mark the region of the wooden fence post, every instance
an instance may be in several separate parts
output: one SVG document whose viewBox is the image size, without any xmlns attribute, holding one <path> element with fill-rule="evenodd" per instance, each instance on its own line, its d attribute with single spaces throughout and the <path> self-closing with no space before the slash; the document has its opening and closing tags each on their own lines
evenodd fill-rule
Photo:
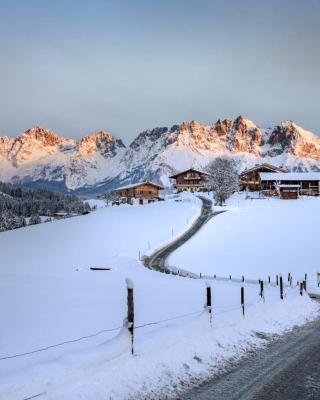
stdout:
<svg viewBox="0 0 320 400">
<path fill-rule="evenodd" d="M 307 284 L 305 279 L 303 282 L 303 287 L 306 292 L 307 290 Z"/>
<path fill-rule="evenodd" d="M 271 282 L 271 277 L 269 275 L 268 279 L 269 285 Z"/>
<path fill-rule="evenodd" d="M 288 276 L 288 282 L 290 282 L 290 279 L 291 275 L 289 271 Z"/>
<path fill-rule="evenodd" d="M 243 317 L 245 316 L 244 299 L 244 286 L 241 286 L 241 305 L 242 309 Z"/>
<path fill-rule="evenodd" d="M 244 282 L 244 276 L 242 274 L 242 282 Z"/>
<path fill-rule="evenodd" d="M 276 276 L 276 284 L 278 287 L 279 283 L 279 278 L 277 274 Z"/>
<path fill-rule="evenodd" d="M 232 279 L 230 274 L 229 277 L 230 281 Z"/>
<path fill-rule="evenodd" d="M 292 276 L 290 276 L 290 288 L 292 285 Z"/>
<path fill-rule="evenodd" d="M 264 301 L 264 284 L 263 280 L 260 280 L 260 296 Z"/>
<path fill-rule="evenodd" d="M 283 298 L 283 280 L 281 274 L 280 277 L 280 297 L 283 301 L 284 296 Z"/>
<path fill-rule="evenodd" d="M 202 277 L 202 273 L 200 271 L 200 280 Z"/>
<path fill-rule="evenodd" d="M 134 287 L 133 281 L 129 278 L 126 278 L 127 290 L 127 315 L 128 329 L 131 336 L 131 350 L 132 356 L 134 353 L 134 295 L 133 291 Z"/>
<path fill-rule="evenodd" d="M 206 308 L 209 314 L 210 325 L 212 325 L 212 303 L 211 288 L 210 283 L 207 281 L 205 281 L 206 287 Z"/>
<path fill-rule="evenodd" d="M 304 283 L 300 282 L 300 294 L 302 297 L 303 293 L 303 284 Z"/>
</svg>

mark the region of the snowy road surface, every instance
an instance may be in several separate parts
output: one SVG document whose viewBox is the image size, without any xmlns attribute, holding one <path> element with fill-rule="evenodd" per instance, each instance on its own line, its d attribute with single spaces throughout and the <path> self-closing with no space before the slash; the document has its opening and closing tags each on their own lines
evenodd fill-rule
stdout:
<svg viewBox="0 0 320 400">
<path fill-rule="evenodd" d="M 175 240 L 153 253 L 150 257 L 146 258 L 144 262 L 146 266 L 152 269 L 160 271 L 165 272 L 165 270 L 171 268 L 166 268 L 166 261 L 169 255 L 174 251 L 185 243 L 199 231 L 203 225 L 207 223 L 213 216 L 221 212 L 215 213 L 212 212 L 212 201 L 209 199 L 202 196 L 199 196 L 202 202 L 201 213 L 192 226 L 185 233 Z"/>
<path fill-rule="evenodd" d="M 291 333 L 283 336 L 264 349 L 260 350 L 238 366 L 224 374 L 215 378 L 183 396 L 184 400 L 296 400 L 309 400 L 320 399 L 320 318 L 302 327 L 297 328 Z"/>
</svg>

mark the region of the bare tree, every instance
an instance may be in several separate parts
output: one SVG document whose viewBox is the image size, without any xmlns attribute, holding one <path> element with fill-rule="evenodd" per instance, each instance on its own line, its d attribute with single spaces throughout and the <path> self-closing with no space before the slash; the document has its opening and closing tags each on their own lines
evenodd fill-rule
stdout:
<svg viewBox="0 0 320 400">
<path fill-rule="evenodd" d="M 225 157 L 218 157 L 212 162 L 207 166 L 206 171 L 208 173 L 207 182 L 207 187 L 213 191 L 214 198 L 217 205 L 222 206 L 225 202 L 233 193 L 239 189 L 239 177 L 237 169 L 237 165 L 235 161 L 229 158 Z"/>
<path fill-rule="evenodd" d="M 107 205 L 109 205 L 109 203 L 111 203 L 115 202 L 119 200 L 119 193 L 117 191 L 111 190 L 103 195 L 103 199 L 105 200 Z"/>
</svg>

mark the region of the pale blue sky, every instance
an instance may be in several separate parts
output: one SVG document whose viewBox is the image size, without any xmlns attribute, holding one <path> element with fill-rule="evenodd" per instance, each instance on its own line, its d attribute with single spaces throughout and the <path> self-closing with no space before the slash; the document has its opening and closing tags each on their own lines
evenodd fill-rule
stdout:
<svg viewBox="0 0 320 400">
<path fill-rule="evenodd" d="M 206 123 L 214 122 L 219 118 L 243 115 L 264 126 L 285 119 L 293 119 L 306 128 L 320 134 L 319 98 L 320 86 L 319 74 L 320 48 L 320 0 L 282 0 L 219 0 L 97 1 L 0 0 L 0 134 L 16 135 L 37 123 L 66 136 L 78 137 L 98 129 L 108 130 L 128 143 L 142 130 L 158 126 L 166 126 L 186 120 L 196 119 Z"/>
</svg>

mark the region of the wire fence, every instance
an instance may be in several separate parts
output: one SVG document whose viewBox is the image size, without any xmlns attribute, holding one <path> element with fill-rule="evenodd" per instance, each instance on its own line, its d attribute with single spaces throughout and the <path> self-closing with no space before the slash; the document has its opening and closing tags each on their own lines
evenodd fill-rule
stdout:
<svg viewBox="0 0 320 400">
<path fill-rule="evenodd" d="M 42 347 L 25 352 L 7 355 L 0 357 L 0 361 L 3 361 L 28 356 L 46 351 L 66 345 L 79 342 L 99 336 L 105 333 L 120 331 L 129 327 L 129 330 L 133 339 L 134 331 L 150 326 L 158 326 L 164 323 L 183 319 L 187 317 L 199 317 L 204 313 L 209 312 L 211 316 L 217 316 L 234 311 L 238 310 L 242 308 L 244 316 L 244 309 L 250 308 L 265 300 L 265 293 L 263 281 L 259 280 L 245 279 L 243 278 L 221 277 L 205 275 L 201 276 L 197 275 L 198 280 L 200 278 L 206 281 L 211 280 L 239 283 L 241 284 L 242 291 L 244 291 L 244 283 L 255 284 L 260 284 L 259 300 L 245 303 L 243 295 L 241 295 L 241 300 L 238 305 L 216 305 L 212 308 L 211 291 L 211 286 L 207 286 L 207 303 L 202 310 L 182 314 L 156 321 L 145 322 L 138 325 L 134 325 L 134 316 L 133 291 L 133 287 L 127 287 L 128 292 L 128 310 L 130 309 L 123 325 L 111 328 L 103 329 L 93 333 Z M 270 282 L 269 286 L 275 287 L 283 281 L 281 276 L 278 282 Z M 282 288 L 280 287 L 280 299 L 283 287 L 295 289 L 297 287 L 287 284 L 285 287 L 282 282 Z M 269 293 L 268 298 L 272 299 L 279 298 L 279 294 Z M 129 291 L 132 291 L 132 296 L 129 296 Z M 300 285 L 300 294 L 302 294 Z M 306 284 L 303 288 L 306 289 Z"/>
</svg>

